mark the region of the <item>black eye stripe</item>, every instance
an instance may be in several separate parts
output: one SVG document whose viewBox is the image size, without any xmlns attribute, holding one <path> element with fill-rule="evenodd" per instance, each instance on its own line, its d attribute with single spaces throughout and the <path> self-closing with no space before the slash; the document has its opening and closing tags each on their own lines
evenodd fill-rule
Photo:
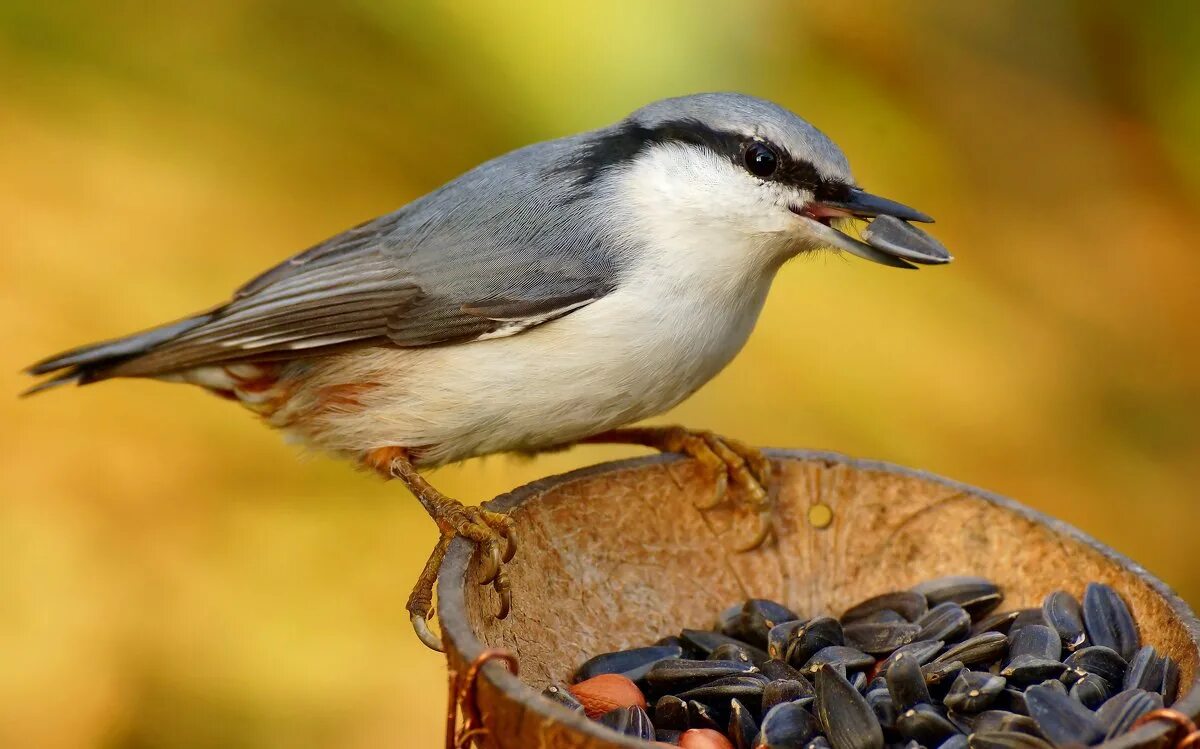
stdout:
<svg viewBox="0 0 1200 749">
<path fill-rule="evenodd" d="M 590 142 L 574 160 L 562 166 L 560 170 L 576 175 L 578 187 L 587 189 L 605 170 L 633 160 L 642 150 L 653 145 L 668 143 L 684 143 L 706 148 L 728 159 L 741 168 L 747 168 L 745 160 L 747 150 L 758 142 L 771 148 L 778 158 L 777 168 L 765 179 L 810 191 L 819 199 L 833 200 L 848 195 L 849 186 L 839 182 L 823 179 L 813 164 L 793 157 L 785 150 L 762 139 L 747 137 L 737 133 L 715 129 L 694 120 L 676 120 L 662 123 L 652 128 L 628 122 L 610 129 Z"/>
<path fill-rule="evenodd" d="M 838 181 L 827 180 L 820 183 L 814 193 L 815 199 L 819 201 L 848 201 L 851 196 L 851 185 Z"/>
</svg>

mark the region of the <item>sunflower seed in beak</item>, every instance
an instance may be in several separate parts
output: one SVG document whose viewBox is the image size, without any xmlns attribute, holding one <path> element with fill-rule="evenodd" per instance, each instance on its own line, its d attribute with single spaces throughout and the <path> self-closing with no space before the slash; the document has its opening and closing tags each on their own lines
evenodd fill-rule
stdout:
<svg viewBox="0 0 1200 749">
<path fill-rule="evenodd" d="M 954 258 L 943 245 L 923 230 L 892 216 L 880 215 L 871 221 L 863 231 L 862 235 L 867 244 L 894 256 L 919 264 L 942 264 L 950 262 Z"/>
</svg>

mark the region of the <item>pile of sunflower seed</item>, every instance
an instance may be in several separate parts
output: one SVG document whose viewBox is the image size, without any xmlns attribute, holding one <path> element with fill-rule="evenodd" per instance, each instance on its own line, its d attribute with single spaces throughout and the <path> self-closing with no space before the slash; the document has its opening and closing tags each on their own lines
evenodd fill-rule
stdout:
<svg viewBox="0 0 1200 749">
<path fill-rule="evenodd" d="M 722 613 L 714 630 L 686 630 L 651 645 L 596 656 L 579 666 L 571 686 L 553 685 L 543 694 L 563 704 L 587 712 L 601 723 L 628 735 L 672 745 L 758 749 L 1047 749 L 1052 746 L 1096 744 L 1126 732 L 1144 713 L 1173 704 L 1179 688 L 1179 664 L 1142 642 L 1128 606 L 1109 585 L 1088 583 L 1081 600 L 1061 589 L 1046 596 L 1041 607 L 994 613 L 1004 598 L 1000 587 L 980 577 L 955 576 L 926 581 L 911 589 L 878 595 L 851 607 L 839 616 L 802 617 L 779 603 L 755 598 Z M 612 700 L 605 690 L 613 684 L 629 686 Z"/>
</svg>

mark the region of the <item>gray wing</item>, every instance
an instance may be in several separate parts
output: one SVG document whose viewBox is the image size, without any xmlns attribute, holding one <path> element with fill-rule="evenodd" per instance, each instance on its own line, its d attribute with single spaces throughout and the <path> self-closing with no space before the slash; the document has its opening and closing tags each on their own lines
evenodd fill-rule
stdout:
<svg viewBox="0 0 1200 749">
<path fill-rule="evenodd" d="M 483 165 L 395 213 L 372 220 L 294 256 L 241 287 L 230 302 L 196 319 L 170 338 L 94 372 L 100 377 L 162 374 L 208 364 L 305 356 L 359 345 L 430 346 L 512 335 L 565 315 L 609 293 L 616 280 L 613 257 L 599 213 L 571 190 L 571 181 L 558 166 L 578 152 L 582 136 L 530 146 Z M 38 366 L 44 372 L 53 364 L 77 366 L 87 363 L 78 352 L 75 361 L 49 360 Z"/>
</svg>

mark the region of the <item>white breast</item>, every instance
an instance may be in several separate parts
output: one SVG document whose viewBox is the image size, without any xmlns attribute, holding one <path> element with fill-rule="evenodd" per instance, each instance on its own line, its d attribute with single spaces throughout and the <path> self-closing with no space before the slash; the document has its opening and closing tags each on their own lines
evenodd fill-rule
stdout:
<svg viewBox="0 0 1200 749">
<path fill-rule="evenodd" d="M 667 410 L 699 388 L 729 362 L 747 339 L 765 297 L 765 288 L 748 290 L 737 299 L 715 299 L 628 287 L 559 320 L 512 337 L 429 349 L 363 349 L 323 361 L 316 376 L 303 382 L 313 393 L 336 382 L 372 382 L 380 384 L 360 398 L 363 408 L 323 413 L 319 424 L 299 424 L 301 439 L 323 448 L 351 452 L 387 446 L 421 447 L 424 462 L 436 464 L 499 451 L 529 451 L 566 443 L 603 430 L 635 422 Z M 286 409 L 271 420 L 286 424 L 291 416 Z"/>
</svg>

